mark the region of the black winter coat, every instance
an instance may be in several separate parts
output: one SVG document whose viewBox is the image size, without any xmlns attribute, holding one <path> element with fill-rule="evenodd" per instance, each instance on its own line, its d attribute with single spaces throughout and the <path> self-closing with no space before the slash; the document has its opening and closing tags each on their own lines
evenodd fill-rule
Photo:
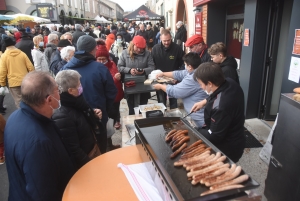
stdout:
<svg viewBox="0 0 300 201">
<path fill-rule="evenodd" d="M 150 30 L 146 30 L 146 31 L 148 34 L 148 41 L 146 41 L 148 46 L 149 47 L 153 47 L 154 45 L 154 36 L 155 36 L 153 31 L 151 28 Z"/>
<path fill-rule="evenodd" d="M 83 30 L 77 29 L 76 30 L 72 35 L 73 36 L 72 43 L 76 45 L 77 45 L 77 40 L 78 40 L 80 36 L 87 35 L 83 32 L 81 31 Z"/>
<path fill-rule="evenodd" d="M 145 30 L 143 31 L 139 30 L 137 34 L 138 35 L 142 36 L 146 41 L 147 42 L 149 38 L 148 35 L 147 31 Z"/>
<path fill-rule="evenodd" d="M 205 107 L 204 114 L 206 129 L 199 129 L 200 133 L 206 137 L 209 140 L 226 155 L 235 162 L 239 160 L 243 153 L 245 146 L 244 123 L 245 119 L 244 114 L 244 96 L 243 92 L 241 88 L 235 81 L 230 78 L 226 78 L 226 81 L 215 91 L 209 96 L 208 101 Z"/>
<path fill-rule="evenodd" d="M 220 66 L 224 74 L 225 78 L 229 77 L 230 78 L 234 80 L 239 84 L 240 84 L 239 79 L 237 72 L 237 63 L 234 57 L 230 56 L 226 56 L 228 57 L 220 64 Z"/>
<path fill-rule="evenodd" d="M 180 40 L 182 42 L 186 42 L 187 38 L 187 31 L 184 26 L 183 24 L 177 31 L 175 35 L 175 37 L 174 41 L 177 45 L 177 40 Z"/>
<path fill-rule="evenodd" d="M 63 105 L 57 110 L 56 110 L 52 117 L 58 127 L 60 131 L 61 138 L 73 162 L 75 167 L 78 169 L 88 162 L 90 161 L 88 154 L 91 151 L 95 144 L 95 139 L 89 123 L 87 121 L 82 111 L 80 111 L 74 108 Z"/>
<path fill-rule="evenodd" d="M 26 54 L 29 59 L 34 66 L 34 64 L 32 56 L 31 51 L 34 47 L 34 44 L 32 38 L 23 38 L 14 46 L 19 49 Z"/>
<path fill-rule="evenodd" d="M 168 49 L 164 49 L 166 48 L 160 43 L 155 45 L 152 50 L 151 52 L 155 65 L 155 69 L 159 69 L 163 72 L 168 72 L 173 71 L 181 69 L 180 68 L 183 64 L 184 63 L 182 59 L 184 53 L 180 46 L 179 46 L 173 42 L 172 41 Z"/>
</svg>

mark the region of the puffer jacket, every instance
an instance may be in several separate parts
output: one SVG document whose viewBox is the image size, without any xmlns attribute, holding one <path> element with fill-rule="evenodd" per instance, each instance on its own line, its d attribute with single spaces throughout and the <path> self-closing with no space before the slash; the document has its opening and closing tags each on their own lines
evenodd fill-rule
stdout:
<svg viewBox="0 0 300 201">
<path fill-rule="evenodd" d="M 106 41 L 106 47 L 109 52 L 112 45 L 115 41 L 115 35 L 111 33 L 108 35 L 107 34 Z"/>
<path fill-rule="evenodd" d="M 52 117 L 60 131 L 60 136 L 68 152 L 75 167 L 78 169 L 89 161 L 88 153 L 92 150 L 95 144 L 95 140 L 94 135 L 89 124 L 81 111 L 77 110 L 74 108 L 63 105 L 60 108 L 56 110 Z"/>
<path fill-rule="evenodd" d="M 105 126 L 108 120 L 107 109 L 111 107 L 114 102 L 117 92 L 117 90 L 115 86 L 111 75 L 108 69 L 104 65 L 100 63 L 95 61 L 95 57 L 92 55 L 83 51 L 77 51 L 72 58 L 61 70 L 72 69 L 70 70 L 75 70 L 79 72 L 81 76 L 80 80 L 83 88 L 83 95 L 88 104 L 93 108 L 97 108 L 101 109 L 102 113 L 102 121 Z"/>
<path fill-rule="evenodd" d="M 26 74 L 34 70 L 34 66 L 28 58 L 26 54 L 20 50 L 14 47 L 12 48 L 14 49 L 8 48 L 7 48 L 4 54 L 2 54 L 0 62 L 0 85 L 2 86 L 6 86 L 6 79 L 8 79 L 9 88 L 10 87 L 14 87 L 21 86 L 22 81 Z"/>
</svg>

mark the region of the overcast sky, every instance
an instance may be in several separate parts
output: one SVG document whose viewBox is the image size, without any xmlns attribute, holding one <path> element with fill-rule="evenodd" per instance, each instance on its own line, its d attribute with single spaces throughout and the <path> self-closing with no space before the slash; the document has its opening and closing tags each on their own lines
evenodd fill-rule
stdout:
<svg viewBox="0 0 300 201">
<path fill-rule="evenodd" d="M 147 0 L 111 0 L 117 3 L 122 7 L 125 12 L 128 11 L 133 11 L 146 3 Z"/>
</svg>

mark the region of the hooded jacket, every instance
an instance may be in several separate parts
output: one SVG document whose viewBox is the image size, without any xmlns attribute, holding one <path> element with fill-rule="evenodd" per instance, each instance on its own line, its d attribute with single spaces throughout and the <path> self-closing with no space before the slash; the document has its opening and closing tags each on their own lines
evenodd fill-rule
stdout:
<svg viewBox="0 0 300 201">
<path fill-rule="evenodd" d="M 21 86 L 22 81 L 26 74 L 34 70 L 34 66 L 28 58 L 26 54 L 20 50 L 16 48 L 10 49 L 11 48 L 7 49 L 6 49 L 5 53 L 1 55 L 0 64 L 0 85 L 2 86 L 6 86 L 6 79 L 8 79 L 9 88 L 10 87 L 14 87 Z"/>
<path fill-rule="evenodd" d="M 102 121 L 105 126 L 108 120 L 107 108 L 110 108 L 114 102 L 117 92 L 113 79 L 108 69 L 104 65 L 100 63 L 95 61 L 95 57 L 90 54 L 83 51 L 77 51 L 69 62 L 64 66 L 62 70 L 70 69 L 78 71 L 80 73 L 81 77 L 80 81 L 83 88 L 83 95 L 89 105 L 93 108 L 97 108 L 101 109 L 102 113 Z"/>
<path fill-rule="evenodd" d="M 106 47 L 109 52 L 112 45 L 115 41 L 115 35 L 113 33 L 109 33 L 111 34 L 107 35 L 106 40 Z"/>
<path fill-rule="evenodd" d="M 220 66 L 224 74 L 225 78 L 229 77 L 230 78 L 234 80 L 239 84 L 240 84 L 239 82 L 239 78 L 237 72 L 237 63 L 234 57 L 230 56 L 226 56 L 228 57 L 220 64 Z"/>
</svg>

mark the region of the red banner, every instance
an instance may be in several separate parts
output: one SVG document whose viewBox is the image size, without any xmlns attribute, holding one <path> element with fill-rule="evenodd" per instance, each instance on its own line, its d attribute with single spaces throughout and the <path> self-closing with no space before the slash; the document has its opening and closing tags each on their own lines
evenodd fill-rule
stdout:
<svg viewBox="0 0 300 201">
<path fill-rule="evenodd" d="M 202 35 L 202 12 L 198 12 L 200 13 L 195 14 L 195 34 Z"/>
</svg>

